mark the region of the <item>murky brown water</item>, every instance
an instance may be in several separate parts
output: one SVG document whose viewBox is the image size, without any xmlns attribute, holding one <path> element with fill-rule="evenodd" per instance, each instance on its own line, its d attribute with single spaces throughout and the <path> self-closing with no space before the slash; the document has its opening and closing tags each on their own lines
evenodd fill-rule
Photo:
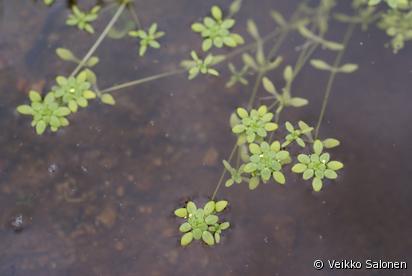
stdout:
<svg viewBox="0 0 412 276">
<path fill-rule="evenodd" d="M 231 201 L 229 217 L 233 227 L 224 236 L 221 244 L 211 249 L 196 243 L 182 250 L 178 244 L 178 224 L 171 212 L 187 198 L 205 197 L 211 194 L 220 174 L 220 160 L 226 157 L 234 140 L 226 121 L 233 108 L 246 102 L 249 90 L 242 88 L 224 89 L 224 79 L 202 77 L 189 83 L 183 75 L 116 92 L 117 105 L 113 107 L 94 104 L 71 117 L 71 126 L 55 135 L 35 135 L 28 118 L 15 114 L 15 107 L 26 100 L 28 88 L 47 86 L 57 74 L 68 74 L 73 68 L 69 65 L 58 61 L 52 50 L 62 45 L 83 54 L 92 43 L 92 38 L 64 26 L 64 4 L 47 9 L 40 2 L 0 0 L 0 188 L 0 276 L 147 275 L 412 275 L 411 271 L 315 271 L 312 266 L 314 259 L 378 259 L 406 261 L 412 267 L 412 190 L 410 178 L 412 171 L 412 138 L 411 109 L 412 49 L 411 45 L 395 56 L 383 46 L 387 36 L 373 29 L 367 33 L 356 32 L 344 60 L 359 63 L 361 69 L 355 74 L 338 76 L 321 132 L 323 136 L 337 136 L 343 144 L 335 153 L 336 159 L 345 161 L 346 166 L 341 177 L 318 194 L 312 193 L 308 184 L 291 175 L 286 186 L 264 185 L 250 193 L 245 185 L 221 190 L 218 197 Z M 142 22 L 149 24 L 155 17 L 168 34 L 163 41 L 164 48 L 143 59 L 137 59 L 135 42 L 130 39 L 106 41 L 98 51 L 101 61 L 96 70 L 101 76 L 100 87 L 106 87 L 113 83 L 150 75 L 173 68 L 197 42 L 197 36 L 189 32 L 188 25 L 207 12 L 211 3 L 185 0 L 175 1 L 157 1 L 137 1 Z M 298 118 L 315 124 L 327 75 L 306 67 L 294 89 L 309 99 L 311 104 L 303 109 L 290 111 L 284 115 L 293 120 Z M 272 7 L 289 13 L 298 1 L 246 1 L 240 18 L 255 17 L 265 33 L 272 28 L 270 19 L 261 17 Z M 16 233 L 10 224 L 23 218 L 22 230 Z M 288 49 L 284 58 L 293 62 L 295 53 Z M 321 49 L 314 56 L 324 55 Z"/>
</svg>

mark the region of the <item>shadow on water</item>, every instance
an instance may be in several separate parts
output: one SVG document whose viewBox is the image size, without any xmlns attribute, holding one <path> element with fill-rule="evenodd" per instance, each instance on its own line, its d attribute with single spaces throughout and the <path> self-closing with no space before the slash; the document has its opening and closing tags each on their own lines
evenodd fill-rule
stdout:
<svg viewBox="0 0 412 276">
<path fill-rule="evenodd" d="M 21 1 L 0 1 L 0 10 L 4 15 L 0 38 L 0 276 L 145 275 L 331 275 L 330 271 L 316 271 L 311 267 L 314 259 L 376 259 L 412 261 L 411 246 L 412 189 L 410 185 L 412 127 L 410 120 L 411 46 L 395 55 L 383 46 L 388 37 L 375 30 L 364 33 L 356 31 L 344 60 L 359 63 L 360 69 L 356 74 L 338 77 L 321 131 L 323 136 L 339 137 L 343 144 L 335 153 L 336 159 L 345 161 L 345 171 L 338 181 L 329 185 L 319 194 L 312 193 L 309 185 L 291 174 L 285 187 L 267 183 L 250 193 L 245 185 L 220 190 L 218 198 L 227 198 L 231 203 L 229 218 L 234 227 L 223 236 L 222 245 L 210 249 L 195 243 L 185 250 L 178 246 L 178 224 L 171 212 L 189 197 L 203 199 L 212 192 L 221 170 L 220 160 L 227 156 L 234 142 L 226 121 L 234 108 L 246 102 L 250 87 L 224 88 L 226 75 L 219 79 L 203 77 L 189 83 L 183 75 L 116 92 L 117 106 L 110 107 L 95 103 L 86 110 L 73 115 L 71 126 L 57 133 L 37 137 L 29 125 L 29 120 L 15 113 L 15 107 L 26 100 L 27 91 L 33 86 L 39 89 L 49 86 L 56 74 L 67 74 L 73 69 L 55 58 L 53 48 L 63 46 L 83 54 L 92 43 L 92 38 L 64 26 L 64 5 L 46 9 L 41 2 Z M 168 32 L 161 51 L 151 52 L 148 58 L 137 59 L 135 41 L 128 39 L 106 41 L 98 51 L 102 61 L 97 70 L 103 87 L 116 83 L 165 71 L 187 56 L 191 48 L 198 44 L 197 37 L 188 31 L 190 24 L 205 14 L 211 4 L 204 1 L 139 1 L 142 21 L 148 24 L 159 18 L 159 25 Z M 307 67 L 295 85 L 295 92 L 308 98 L 311 104 L 303 109 L 290 111 L 286 115 L 290 120 L 303 119 L 312 125 L 316 122 L 327 75 Z M 263 17 L 272 7 L 289 14 L 299 1 L 259 1 L 259 5 L 252 1 L 245 1 L 239 24 L 244 27 L 246 17 L 255 17 L 264 34 L 274 26 L 269 17 Z M 406 271 L 335 271 L 332 275 L 411 275 Z M 296 55 L 290 43 L 284 48 L 286 62 L 292 62 Z M 327 54 L 321 49 L 314 56 L 321 57 Z M 342 28 L 336 25 L 336 34 L 342 33 Z"/>
</svg>

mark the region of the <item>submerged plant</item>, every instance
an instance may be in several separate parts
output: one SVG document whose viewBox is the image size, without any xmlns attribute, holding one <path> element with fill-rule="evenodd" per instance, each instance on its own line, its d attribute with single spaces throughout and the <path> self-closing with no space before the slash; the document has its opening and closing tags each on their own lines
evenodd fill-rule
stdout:
<svg viewBox="0 0 412 276">
<path fill-rule="evenodd" d="M 194 240 L 201 240 L 206 244 L 210 246 L 220 242 L 222 231 L 228 229 L 230 226 L 229 222 L 220 222 L 217 214 L 224 211 L 228 204 L 228 202 L 224 200 L 215 202 L 213 200 L 206 203 L 203 208 L 197 208 L 196 204 L 191 201 L 187 202 L 186 206 L 175 210 L 174 212 L 177 217 L 185 219 L 184 223 L 180 225 L 179 230 L 180 232 L 184 233 L 180 241 L 181 246 L 187 246 Z"/>
<path fill-rule="evenodd" d="M 186 60 L 182 61 L 181 65 L 188 70 L 189 75 L 188 78 L 190 80 L 195 78 L 199 73 L 203 74 L 207 74 L 215 76 L 219 76 L 219 72 L 215 69 L 211 67 L 217 63 L 219 58 L 214 57 L 212 54 L 207 55 L 205 59 L 200 59 L 195 51 L 191 51 L 191 56 L 193 60 Z"/>
<path fill-rule="evenodd" d="M 277 183 L 281 184 L 285 184 L 285 177 L 281 170 L 282 170 L 282 165 L 290 161 L 290 157 L 289 152 L 285 150 L 281 150 L 280 144 L 277 140 L 270 145 L 266 142 L 262 142 L 260 145 L 253 143 L 249 145 L 249 149 L 251 154 L 249 162 L 245 165 L 244 170 L 246 173 L 250 173 L 252 177 L 250 178 L 249 183 L 249 188 L 254 189 L 258 186 L 261 179 L 265 184 L 272 177 Z"/>
<path fill-rule="evenodd" d="M 143 30 L 132 31 L 128 32 L 131 37 L 136 37 L 140 39 L 139 56 L 143 56 L 146 52 L 149 46 L 156 49 L 160 48 L 160 44 L 157 40 L 165 35 L 165 32 L 159 31 L 158 30 L 157 23 L 153 23 L 150 27 L 147 32 Z"/>
<path fill-rule="evenodd" d="M 72 112 L 77 112 L 78 107 L 88 107 L 88 100 L 96 98 L 96 93 L 91 90 L 91 83 L 87 79 L 87 71 L 82 71 L 84 72 L 79 73 L 77 77 L 71 77 L 67 78 L 62 76 L 57 76 L 56 81 L 57 85 L 52 87 L 52 91 L 54 95 L 57 99 L 61 99 L 62 103 L 66 104 Z"/>
<path fill-rule="evenodd" d="M 232 186 L 235 183 L 240 184 L 243 180 L 242 175 L 244 172 L 244 166 L 246 165 L 241 165 L 239 168 L 239 169 L 232 168 L 229 163 L 225 160 L 223 160 L 223 164 L 225 168 L 229 173 L 230 174 L 230 178 L 225 182 L 225 186 L 228 187 Z"/>
<path fill-rule="evenodd" d="M 383 14 L 382 17 L 378 23 L 379 28 L 385 30 L 387 34 L 392 38 L 391 43 L 394 53 L 396 53 L 404 47 L 406 41 L 412 40 L 412 10 L 406 11 L 394 9 L 395 10 L 390 10 Z"/>
<path fill-rule="evenodd" d="M 230 80 L 227 82 L 226 87 L 231 87 L 235 85 L 237 83 L 239 83 L 243 85 L 247 85 L 248 84 L 248 80 L 244 77 L 245 75 L 248 71 L 248 66 L 244 65 L 242 69 L 239 71 L 236 70 L 235 66 L 231 63 L 229 63 L 228 65 L 229 71 L 230 69 L 231 75 Z"/>
<path fill-rule="evenodd" d="M 69 125 L 69 121 L 65 117 L 71 113 L 68 107 L 62 106 L 57 102 L 55 97 L 53 93 L 48 93 L 43 100 L 41 96 L 37 91 L 30 91 L 29 96 L 32 105 L 21 105 L 17 107 L 17 111 L 22 114 L 27 115 L 33 116 L 33 120 L 31 125 L 36 128 L 36 133 L 40 135 L 43 134 L 47 127 L 50 126 L 51 131 L 55 132 L 61 127 Z"/>
<path fill-rule="evenodd" d="M 323 143 L 319 140 L 315 140 L 313 147 L 313 153 L 309 155 L 303 154 L 298 154 L 298 159 L 299 163 L 295 164 L 292 168 L 292 171 L 296 173 L 302 173 L 302 177 L 305 181 L 313 178 L 312 183 L 313 190 L 317 192 L 321 190 L 323 186 L 323 178 L 332 179 L 336 179 L 337 175 L 336 171 L 343 168 L 343 164 L 338 161 L 330 161 L 330 154 L 325 152 L 323 154 Z"/>
<path fill-rule="evenodd" d="M 275 131 L 279 126 L 275 123 L 271 122 L 274 113 L 268 112 L 267 107 L 263 105 L 257 109 L 253 109 L 249 112 L 245 109 L 241 107 L 237 108 L 237 115 L 239 116 L 238 123 L 232 128 L 232 132 L 238 135 L 238 144 L 241 144 L 245 142 L 251 143 L 255 141 L 262 141 L 262 138 L 266 137 L 268 132 Z"/>
<path fill-rule="evenodd" d="M 303 135 L 312 131 L 313 129 L 314 128 L 310 127 L 305 123 L 301 121 L 299 124 L 299 129 L 295 129 L 291 123 L 287 121 L 285 124 L 285 126 L 289 134 L 287 134 L 285 138 L 285 142 L 282 143 L 282 147 L 285 147 L 291 143 L 295 141 L 299 146 L 304 147 L 306 145 L 304 141 L 301 137 Z"/>
<path fill-rule="evenodd" d="M 97 19 L 100 10 L 100 6 L 94 6 L 91 10 L 87 12 L 81 11 L 75 4 L 72 8 L 72 13 L 71 13 L 66 21 L 66 24 L 70 26 L 77 26 L 78 29 L 83 30 L 89 33 L 94 33 L 94 29 L 91 23 Z"/>
<path fill-rule="evenodd" d="M 231 18 L 223 18 L 223 14 L 221 8 L 217 6 L 212 6 L 211 11 L 212 17 L 205 17 L 202 23 L 196 23 L 192 24 L 192 31 L 200 33 L 203 39 L 202 47 L 203 51 L 208 51 L 213 45 L 218 48 L 225 46 L 231 47 L 235 47 L 240 44 L 244 43 L 243 39 L 240 35 L 235 33 L 231 33 L 230 29 L 234 26 L 236 21 Z"/>
</svg>

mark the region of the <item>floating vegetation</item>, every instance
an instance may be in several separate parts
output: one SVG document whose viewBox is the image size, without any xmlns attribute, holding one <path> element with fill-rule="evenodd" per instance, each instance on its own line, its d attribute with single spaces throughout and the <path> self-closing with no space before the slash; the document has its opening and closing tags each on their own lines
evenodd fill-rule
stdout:
<svg viewBox="0 0 412 276">
<path fill-rule="evenodd" d="M 312 190 L 319 193 L 327 182 L 337 180 L 338 173 L 344 166 L 342 162 L 333 160 L 325 149 L 332 149 L 340 145 L 340 140 L 333 138 L 320 138 L 320 131 L 334 82 L 338 74 L 349 74 L 358 70 L 358 64 L 341 62 L 355 27 L 365 30 L 374 23 L 392 38 L 390 45 L 395 53 L 401 50 L 407 41 L 412 40 L 412 2 L 407 0 L 352 0 L 353 14 L 334 13 L 337 0 L 320 0 L 317 5 L 309 5 L 305 0 L 300 4 L 289 19 L 277 11 L 271 11 L 270 15 L 276 24 L 276 28 L 263 36 L 254 20 L 248 18 L 246 26 L 251 42 L 234 32 L 236 21 L 234 17 L 241 8 L 242 0 L 234 0 L 225 14 L 223 9 L 216 5 L 211 7 L 210 14 L 201 21 L 191 23 L 191 30 L 200 35 L 199 47 L 204 53 L 198 54 L 195 47 L 186 54 L 192 58 L 181 62 L 175 69 L 102 89 L 98 88 L 98 77 L 92 69 L 101 61 L 94 53 L 104 40 L 112 31 L 139 39 L 139 56 L 150 55 L 149 48 L 160 49 L 159 39 L 165 35 L 165 31 L 159 31 L 158 23 L 152 23 L 148 29 L 144 29 L 130 0 L 112 1 L 108 7 L 117 7 L 112 18 L 83 58 L 78 58 L 70 49 L 58 47 L 56 53 L 62 60 L 77 65 L 69 76 L 58 75 L 55 83 L 44 96 L 34 90 L 29 92 L 30 103 L 16 107 L 19 113 L 32 116 L 32 125 L 38 135 L 44 134 L 48 128 L 53 132 L 69 125 L 69 115 L 87 107 L 92 99 L 97 99 L 106 104 L 113 105 L 117 102 L 111 93 L 121 89 L 181 74 L 187 74 L 189 80 L 198 79 L 203 75 L 220 76 L 217 67 L 226 63 L 231 75 L 227 83 L 228 88 L 241 83 L 250 97 L 246 104 L 239 107 L 230 115 L 229 125 L 236 139 L 230 155 L 223 162 L 223 170 L 209 201 L 200 209 L 191 201 L 175 211 L 175 215 L 185 221 L 178 228 L 183 234 L 179 243 L 185 247 L 195 240 L 200 240 L 205 244 L 211 246 L 220 242 L 222 232 L 230 227 L 229 222 L 221 222 L 219 215 L 228 206 L 228 201 L 214 201 L 222 183 L 231 188 L 235 184 L 247 183 L 250 190 L 254 190 L 262 183 L 275 182 L 280 186 L 287 185 L 289 173 L 301 174 L 303 179 L 311 181 Z M 280 120 L 285 109 L 305 107 L 310 103 L 303 94 L 311 91 L 296 91 L 293 84 L 306 64 L 329 75 L 317 121 L 312 127 L 299 117 L 293 124 L 288 118 Z M 94 6 L 88 11 L 83 11 L 77 6 L 73 6 L 66 23 L 91 34 L 95 32 L 92 24 L 99 18 L 100 6 Z M 298 34 L 297 59 L 287 58 L 280 53 L 283 43 L 290 34 Z M 333 19 L 348 26 L 339 42 L 329 39 L 329 24 Z M 130 32 L 130 23 L 125 30 L 114 29 L 114 25 L 126 9 L 137 26 Z M 331 52 L 336 57 L 331 62 L 314 57 L 318 48 Z M 222 55 L 212 51 L 224 47 L 234 50 Z M 52 5 L 54 1 L 43 0 L 46 5 Z M 259 96 L 264 89 L 266 96 Z M 115 36 L 120 39 L 124 35 Z"/>
</svg>

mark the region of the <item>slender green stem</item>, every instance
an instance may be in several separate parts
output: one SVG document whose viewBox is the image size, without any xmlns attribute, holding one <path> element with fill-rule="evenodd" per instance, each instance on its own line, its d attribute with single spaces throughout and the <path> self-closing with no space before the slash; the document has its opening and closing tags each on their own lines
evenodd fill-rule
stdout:
<svg viewBox="0 0 412 276">
<path fill-rule="evenodd" d="M 248 102 L 248 106 L 247 104 L 248 109 L 251 109 L 253 105 L 255 99 L 261 82 L 265 72 L 263 71 L 261 71 L 259 72 L 254 85 L 251 96 Z"/>
<path fill-rule="evenodd" d="M 135 9 L 135 4 L 136 3 L 132 2 L 127 5 L 129 6 L 127 6 L 130 13 L 132 17 L 138 28 L 138 29 L 142 29 L 142 26 L 140 22 L 139 18 Z"/>
<path fill-rule="evenodd" d="M 226 173 L 226 169 L 224 168 L 220 177 L 217 185 L 212 195 L 211 200 L 214 200 L 217 193 L 220 188 L 220 187 L 223 182 L 224 177 Z M 230 154 L 228 161 L 230 163 L 233 157 L 237 147 L 237 144 L 235 144 Z"/>
<path fill-rule="evenodd" d="M 329 96 L 330 98 L 331 91 L 336 75 L 337 72 L 334 70 L 330 72 L 329 78 L 327 84 L 320 114 L 317 123 L 315 130 L 315 139 L 317 138 L 319 134 L 319 130 L 323 120 L 328 102 Z M 355 24 L 350 24 L 346 32 L 342 43 L 344 46 L 343 50 L 340 51 L 337 55 L 333 64 L 334 68 L 338 67 L 341 62 L 349 41 L 351 37 L 355 27 Z"/>
<path fill-rule="evenodd" d="M 256 48 L 259 42 L 256 41 L 256 42 L 251 43 L 238 48 L 225 56 L 224 60 L 223 60 L 218 63 L 229 60 L 240 54 L 253 49 Z M 263 44 L 264 44 L 270 40 L 270 39 L 274 38 L 281 33 L 281 29 L 277 29 L 263 37 L 260 42 Z"/>
<path fill-rule="evenodd" d="M 113 86 L 105 89 L 101 90 L 101 93 L 105 93 L 129 87 L 138 85 L 143 83 L 152 81 L 171 76 L 180 74 L 186 72 L 186 70 L 185 69 L 181 69 L 179 70 L 175 70 L 162 73 L 143 78 Z"/>
<path fill-rule="evenodd" d="M 78 73 L 79 71 L 85 64 L 93 54 L 102 42 L 107 35 L 110 30 L 118 19 L 123 11 L 126 5 L 124 2 L 123 4 L 121 4 L 113 17 L 104 30 L 98 38 L 94 44 L 89 50 L 82 60 L 70 75 L 72 77 Z"/>
</svg>

